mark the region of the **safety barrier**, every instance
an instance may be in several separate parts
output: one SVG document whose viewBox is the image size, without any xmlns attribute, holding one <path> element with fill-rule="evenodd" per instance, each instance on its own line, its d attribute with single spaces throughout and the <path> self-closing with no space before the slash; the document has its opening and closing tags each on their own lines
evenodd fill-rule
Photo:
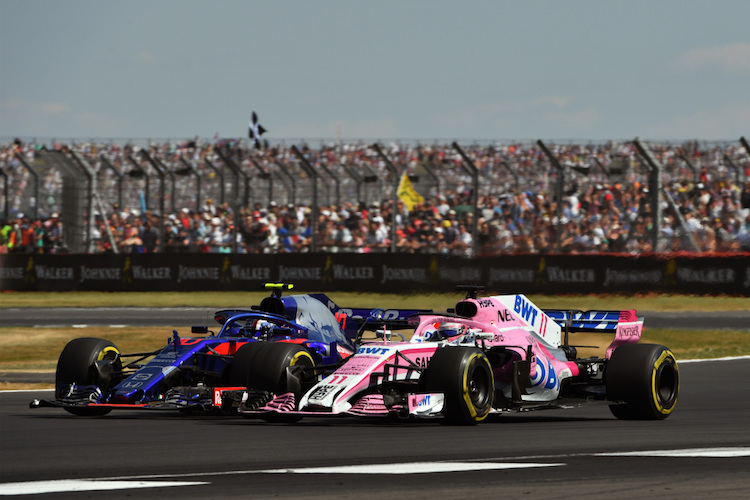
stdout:
<svg viewBox="0 0 750 500">
<path fill-rule="evenodd" d="M 438 255 L 416 255 L 322 253 L 265 255 L 259 254 L 155 254 L 96 254 L 90 255 L 0 254 L 0 291 L 185 291 L 258 290 L 268 281 L 294 283 L 297 289 L 310 291 L 395 292 L 399 293 L 453 291 L 456 284 L 481 284 L 491 293 L 535 293 L 568 294 L 656 292 L 690 294 L 750 296 L 750 253 L 711 257 L 670 254 L 639 256 L 603 254 L 569 255 L 514 255 L 468 259 Z"/>
</svg>

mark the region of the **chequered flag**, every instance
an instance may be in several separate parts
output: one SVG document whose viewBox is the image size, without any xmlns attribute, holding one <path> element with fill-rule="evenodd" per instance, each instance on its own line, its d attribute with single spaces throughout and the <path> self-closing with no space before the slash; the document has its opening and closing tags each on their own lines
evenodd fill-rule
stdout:
<svg viewBox="0 0 750 500">
<path fill-rule="evenodd" d="M 248 136 L 253 142 L 256 148 L 261 148 L 261 136 L 266 130 L 263 126 L 259 124 L 256 112 L 252 112 L 252 116 L 250 121 L 249 126 Z"/>
</svg>

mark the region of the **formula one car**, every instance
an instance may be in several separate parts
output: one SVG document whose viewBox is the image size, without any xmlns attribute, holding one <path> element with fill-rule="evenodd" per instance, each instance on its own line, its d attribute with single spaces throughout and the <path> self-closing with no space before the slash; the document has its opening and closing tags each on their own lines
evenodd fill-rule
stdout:
<svg viewBox="0 0 750 500">
<path fill-rule="evenodd" d="M 112 342 L 97 338 L 78 338 L 69 342 L 61 353 L 56 370 L 55 401 L 33 400 L 30 407 L 60 407 L 75 415 L 104 415 L 117 408 L 211 410 L 221 407 L 221 393 L 229 388 L 246 388 L 248 370 L 252 365 L 268 379 L 284 377 L 286 390 L 294 390 L 300 377 L 286 377 L 286 370 L 305 367 L 307 380 L 333 369 L 355 351 L 355 338 L 363 319 L 370 316 L 371 309 L 341 309 L 324 294 L 306 294 L 282 296 L 282 289 L 290 289 L 293 285 L 267 284 L 273 290 L 271 296 L 263 299 L 260 305 L 247 310 L 222 310 L 215 313 L 215 318 L 222 327 L 216 335 L 204 326 L 191 328 L 193 334 L 209 335 L 204 337 L 182 338 L 174 331 L 165 348 L 152 352 L 123 354 Z M 390 310 L 386 313 L 390 321 L 403 322 L 417 310 Z"/>
<path fill-rule="evenodd" d="M 393 341 L 388 321 L 383 319 L 382 341 L 360 343 L 354 356 L 305 391 L 304 369 L 300 370 L 296 390 L 286 390 L 269 382 L 257 366 L 249 366 L 248 385 L 239 408 L 244 416 L 278 420 L 284 416 L 292 420 L 311 415 L 333 415 L 417 417 L 441 417 L 451 424 L 473 424 L 484 420 L 489 414 L 576 406 L 586 402 L 600 401 L 609 404 L 613 415 L 621 419 L 664 419 L 671 414 L 676 404 L 679 387 L 679 371 L 674 355 L 664 346 L 638 343 L 643 329 L 643 318 L 638 318 L 634 310 L 596 311 L 542 310 L 523 295 L 504 295 L 476 298 L 481 287 L 465 287 L 468 295 L 446 314 L 420 313 L 410 319 L 414 334 L 409 342 Z M 577 347 L 569 343 L 570 335 L 578 332 L 607 332 L 614 337 L 602 357 L 578 358 Z M 267 396 L 267 403 L 257 405 L 259 394 Z M 233 391 L 226 394 L 236 403 L 239 399 Z"/>
</svg>

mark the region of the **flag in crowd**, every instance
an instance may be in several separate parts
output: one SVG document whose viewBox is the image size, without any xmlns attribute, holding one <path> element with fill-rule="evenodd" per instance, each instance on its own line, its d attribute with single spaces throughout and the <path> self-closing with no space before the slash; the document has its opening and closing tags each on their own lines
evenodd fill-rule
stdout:
<svg viewBox="0 0 750 500">
<path fill-rule="evenodd" d="M 259 123 L 257 115 L 253 110 L 249 126 L 248 136 L 251 140 L 256 148 L 261 148 L 261 135 L 267 130 Z"/>
<path fill-rule="evenodd" d="M 402 201 L 409 211 L 411 211 L 415 205 L 423 203 L 424 199 L 415 189 L 411 181 L 406 172 L 404 172 L 402 176 L 397 190 L 397 194 L 400 200 Z"/>
</svg>

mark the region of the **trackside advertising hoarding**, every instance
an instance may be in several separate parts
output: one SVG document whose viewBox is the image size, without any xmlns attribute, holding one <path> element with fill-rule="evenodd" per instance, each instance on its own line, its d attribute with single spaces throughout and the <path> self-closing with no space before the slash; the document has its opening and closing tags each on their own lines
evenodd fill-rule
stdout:
<svg viewBox="0 0 750 500">
<path fill-rule="evenodd" d="M 294 283 L 297 289 L 306 291 L 405 292 L 454 291 L 457 284 L 481 284 L 494 293 L 558 293 L 671 292 L 675 293 L 750 295 L 750 253 L 718 257 L 692 257 L 681 255 L 628 256 L 624 255 L 522 255 L 487 257 L 471 259 L 433 255 L 315 253 L 267 255 L 243 254 L 105 254 L 79 255 L 0 254 L 0 291 L 67 291 L 84 290 L 107 291 L 177 291 L 258 290 L 268 281 Z"/>
</svg>

